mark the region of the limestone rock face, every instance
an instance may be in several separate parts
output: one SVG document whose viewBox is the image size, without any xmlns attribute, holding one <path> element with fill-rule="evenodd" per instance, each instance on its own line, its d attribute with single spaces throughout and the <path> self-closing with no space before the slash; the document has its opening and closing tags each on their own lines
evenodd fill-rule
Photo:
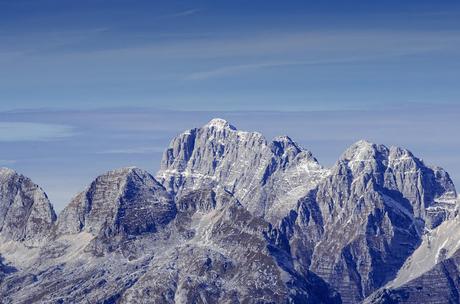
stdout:
<svg viewBox="0 0 460 304">
<path fill-rule="evenodd" d="M 100 176 L 90 185 L 88 189 L 78 194 L 59 216 L 56 229 L 58 234 L 72 234 L 84 231 L 96 235 L 114 236 L 119 234 L 134 235 L 149 232 L 154 232 L 165 225 L 175 217 L 176 207 L 171 197 L 159 183 L 147 172 L 136 168 L 124 168 L 108 172 Z"/>
<path fill-rule="evenodd" d="M 426 229 L 431 229 L 454 215 L 455 203 L 452 198 L 456 197 L 455 188 L 447 173 L 439 168 L 433 169 L 426 166 L 408 151 L 398 148 L 390 148 L 361 141 L 350 147 L 331 170 L 330 175 L 303 199 L 299 201 L 296 211 L 280 225 L 280 229 L 289 240 L 291 249 L 296 258 L 299 269 L 313 271 L 338 290 L 344 303 L 355 303 L 361 301 L 367 296 L 394 278 L 406 260 L 422 242 L 422 235 Z"/>
<path fill-rule="evenodd" d="M 56 215 L 44 191 L 35 184 L 28 178 L 10 169 L 4 168 L 0 168 L 0 238 L 4 241 L 16 241 L 21 242 L 27 246 L 38 246 L 44 242 L 49 234 L 51 228 L 56 219 Z"/>
<path fill-rule="evenodd" d="M 286 215 L 291 208 L 295 207 L 296 201 L 327 175 L 328 171 L 321 167 L 310 152 L 300 147 L 287 136 L 275 138 L 272 142 L 268 142 L 260 133 L 239 131 L 223 119 L 213 119 L 203 127 L 187 131 L 174 138 L 165 152 L 161 164 L 161 168 L 157 175 L 157 179 L 170 191 L 178 197 L 196 189 L 219 187 L 231 193 L 253 214 L 269 219 L 279 219 Z"/>
<path fill-rule="evenodd" d="M 268 239 L 270 224 L 261 218 L 253 216 L 230 193 L 205 189 L 190 192 L 178 201 L 176 217 L 166 225 L 154 231 L 128 238 L 117 244 L 117 248 L 100 254 L 83 248 L 99 237 L 83 230 L 78 233 L 62 235 L 45 247 L 28 267 L 5 278 L 0 290 L 6 303 L 65 303 L 69 302 L 112 303 L 305 303 L 340 303 L 340 295 L 331 289 L 328 284 L 312 273 L 302 275 L 294 269 L 292 260 L 288 252 L 271 248 Z"/>
<path fill-rule="evenodd" d="M 426 166 L 422 161 L 414 156 L 410 151 L 397 147 L 388 148 L 382 145 L 377 145 L 364 141 L 360 141 L 351 146 L 343 155 L 340 162 L 347 166 L 348 171 L 355 179 L 361 176 L 364 178 L 371 179 L 380 187 L 387 191 L 401 194 L 403 199 L 409 202 L 415 217 L 424 220 L 427 228 L 431 229 L 437 226 L 451 215 L 455 208 L 456 191 L 453 183 L 448 174 L 442 168 Z M 367 180 L 361 179 L 361 184 Z"/>
<path fill-rule="evenodd" d="M 460 283 L 459 279 L 460 275 L 459 269 L 460 263 L 460 253 L 458 252 L 450 258 L 441 261 L 428 271 L 403 285 L 394 288 L 378 290 L 375 294 L 372 295 L 364 302 L 368 304 L 373 303 L 373 304 L 408 303 L 414 304 L 421 303 L 433 304 L 450 303 L 460 303 Z"/>
<path fill-rule="evenodd" d="M 406 261 L 399 271 L 396 277 L 382 288 L 366 299 L 366 303 L 454 303 L 459 302 L 460 287 L 458 278 L 459 276 L 458 271 L 460 264 L 460 216 L 457 214 L 456 216 L 443 222 L 437 227 L 424 234 L 420 245 Z"/>
<path fill-rule="evenodd" d="M 196 190 L 181 198 L 179 204 L 188 208 L 181 208 L 176 223 L 176 228 L 183 240 L 152 260 L 152 266 L 122 298 L 122 303 L 194 303 L 198 302 L 215 303 L 259 303 L 263 302 L 282 303 L 288 302 L 301 303 L 340 303 L 340 296 L 329 288 L 327 284 L 313 274 L 303 277 L 295 270 L 287 252 L 272 252 L 263 233 L 269 230 L 269 224 L 261 218 L 255 217 L 242 206 L 228 193 L 216 193 L 211 190 Z M 196 201 L 202 201 L 201 207 L 195 209 Z"/>
</svg>

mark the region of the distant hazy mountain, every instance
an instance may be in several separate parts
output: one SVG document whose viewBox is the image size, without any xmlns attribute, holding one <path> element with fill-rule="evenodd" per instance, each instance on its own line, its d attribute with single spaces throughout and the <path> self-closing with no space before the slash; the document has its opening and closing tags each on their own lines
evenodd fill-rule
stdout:
<svg viewBox="0 0 460 304">
<path fill-rule="evenodd" d="M 333 167 L 324 169 L 311 154 L 285 135 L 268 141 L 260 133 L 240 131 L 223 119 L 214 119 L 203 127 L 189 130 L 173 139 L 164 154 L 160 170 L 155 177 L 138 168 L 123 168 L 101 175 L 73 199 L 57 218 L 43 190 L 26 178 L 9 169 L 0 169 L 0 303 L 362 303 L 460 303 L 460 220 L 456 190 L 448 174 L 441 168 L 428 166 L 407 150 L 359 141 L 346 150 Z"/>
</svg>

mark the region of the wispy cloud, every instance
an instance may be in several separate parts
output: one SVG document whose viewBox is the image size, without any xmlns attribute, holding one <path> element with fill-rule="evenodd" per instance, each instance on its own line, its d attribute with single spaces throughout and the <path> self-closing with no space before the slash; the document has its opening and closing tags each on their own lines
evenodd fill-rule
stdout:
<svg viewBox="0 0 460 304">
<path fill-rule="evenodd" d="M 133 148 L 127 148 L 113 149 L 97 152 L 97 154 L 143 154 L 160 153 L 164 151 L 164 147 L 135 147 Z"/>
<path fill-rule="evenodd" d="M 17 163 L 17 161 L 16 160 L 6 159 L 0 159 L 0 165 L 9 165 Z"/>
<path fill-rule="evenodd" d="M 10 56 L 45 51 L 55 54 L 60 53 L 67 55 L 76 54 L 93 58 L 106 60 L 130 56 L 153 58 L 219 58 L 223 57 L 285 55 L 294 56 L 326 57 L 332 54 L 369 54 L 380 55 L 404 51 L 414 53 L 446 49 L 456 49 L 460 43 L 459 33 L 455 31 L 398 31 L 364 30 L 285 32 L 279 31 L 260 31 L 234 35 L 230 33 L 223 35 L 211 32 L 203 34 L 177 32 L 159 33 L 155 34 L 156 39 L 146 35 L 144 39 L 131 39 L 129 43 L 98 43 L 111 38 L 107 28 L 96 28 L 91 31 L 68 31 L 45 33 L 28 33 L 25 41 L 30 42 L 25 45 L 17 40 L 17 35 L 0 34 L 7 43 L 0 45 L 0 53 Z M 198 13 L 201 9 L 192 9 L 169 16 L 185 16 Z M 162 40 L 165 36 L 172 39 Z"/>
<path fill-rule="evenodd" d="M 292 66 L 317 65 L 323 64 L 342 63 L 361 61 L 366 60 L 366 58 L 356 58 L 346 58 L 334 60 L 322 60 L 300 61 L 269 62 L 263 62 L 251 64 L 244 64 L 240 65 L 226 66 L 214 69 L 192 73 L 186 76 L 185 79 L 190 80 L 203 80 L 211 78 L 231 75 L 252 70 L 256 70 L 263 69 L 283 67 Z"/>
<path fill-rule="evenodd" d="M 193 15 L 198 13 L 202 11 L 202 9 L 196 8 L 194 9 L 190 9 L 178 12 L 167 16 L 168 17 L 183 17 Z"/>
<path fill-rule="evenodd" d="M 47 141 L 60 139 L 70 137 L 75 135 L 74 128 L 70 126 L 66 125 L 54 124 L 38 123 L 24 122 L 0 122 L 0 142 L 30 141 Z"/>
<path fill-rule="evenodd" d="M 339 64 L 353 63 L 370 61 L 378 59 L 401 56 L 413 53 L 410 51 L 396 52 L 385 55 L 383 54 L 379 55 L 343 56 L 332 56 L 328 59 L 297 60 L 293 61 L 273 61 L 233 65 L 225 66 L 213 69 L 196 72 L 191 73 L 185 76 L 185 80 L 204 80 L 219 77 L 229 76 L 255 70 L 286 67 L 293 66 L 311 66 L 316 65 Z"/>
<path fill-rule="evenodd" d="M 298 57 L 325 58 L 334 55 L 371 55 L 378 56 L 398 53 L 416 53 L 448 49 L 456 49 L 460 43 L 459 33 L 450 31 L 442 32 L 418 31 L 399 31 L 395 32 L 371 30 L 367 31 L 336 31 L 332 32 L 324 31 L 300 32 L 265 32 L 249 33 L 237 36 L 210 36 L 184 40 L 180 38 L 162 43 L 154 42 L 145 44 L 141 46 L 137 45 L 129 49 L 129 52 L 134 52 L 139 55 L 162 56 L 173 58 L 177 57 L 186 58 L 215 58 L 245 56 L 251 56 L 266 57 L 272 55 L 286 55 Z M 124 53 L 123 48 L 114 51 Z"/>
<path fill-rule="evenodd" d="M 186 76 L 185 79 L 192 80 L 201 80 L 233 74 L 245 71 L 252 70 L 277 67 L 288 66 L 302 64 L 298 62 L 264 62 L 266 63 L 244 64 L 243 65 L 225 66 L 220 68 L 192 73 Z"/>
</svg>

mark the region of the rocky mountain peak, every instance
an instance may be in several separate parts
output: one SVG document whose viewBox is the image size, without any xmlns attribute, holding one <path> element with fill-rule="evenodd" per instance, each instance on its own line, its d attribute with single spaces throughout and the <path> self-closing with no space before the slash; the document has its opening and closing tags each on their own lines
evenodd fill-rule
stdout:
<svg viewBox="0 0 460 304">
<path fill-rule="evenodd" d="M 17 173 L 13 170 L 9 168 L 5 167 L 0 167 L 0 176 L 10 176 L 15 174 Z"/>
<path fill-rule="evenodd" d="M 214 119 L 205 126 L 182 133 L 172 140 L 164 154 L 160 169 L 157 175 L 158 180 L 170 191 L 178 197 L 198 188 L 212 188 L 218 186 L 231 193 L 251 212 L 261 216 L 280 217 L 297 203 L 295 197 L 299 198 L 317 184 L 319 180 L 325 176 L 327 171 L 320 166 L 309 151 L 302 148 L 287 136 L 279 136 L 269 143 L 259 132 L 252 132 L 238 131 L 226 121 L 219 119 Z"/>
<path fill-rule="evenodd" d="M 48 236 L 50 228 L 56 219 L 56 214 L 44 191 L 37 185 L 33 183 L 30 179 L 8 168 L 0 168 L 0 238 L 6 241 L 15 241 L 22 242 L 28 246 L 38 246 L 44 242 Z"/>
<path fill-rule="evenodd" d="M 319 182 L 316 188 L 300 201 L 294 217 L 286 217 L 285 222 L 279 226 L 291 239 L 291 250 L 296 256 L 302 268 L 311 269 L 340 291 L 344 303 L 357 303 L 394 277 L 404 262 L 413 252 L 420 242 L 424 229 L 430 230 L 455 214 L 455 188 L 448 174 L 442 169 L 427 166 L 406 149 L 395 147 L 389 148 L 366 141 L 358 141 L 350 146 L 331 169 L 326 178 Z M 288 230 L 285 224 L 297 220 L 296 224 L 288 224 Z M 392 260 L 391 265 L 383 261 Z"/>
<path fill-rule="evenodd" d="M 361 155 L 369 153 L 375 152 L 377 145 L 367 140 L 363 139 L 357 141 L 350 145 L 343 154 L 342 158 L 352 158 L 355 156 Z"/>
<path fill-rule="evenodd" d="M 388 153 L 388 148 L 383 145 L 378 145 L 365 140 L 360 140 L 353 144 L 344 152 L 340 158 L 340 160 L 350 163 L 351 167 L 355 164 L 359 163 L 363 163 L 371 161 L 375 161 L 387 157 Z"/>
<path fill-rule="evenodd" d="M 433 228 L 452 215 L 456 208 L 451 204 L 439 203 L 456 197 L 456 191 L 452 181 L 447 173 L 442 168 L 428 166 L 420 159 L 414 156 L 410 151 L 400 147 L 387 147 L 383 145 L 378 145 L 362 140 L 350 146 L 343 154 L 338 162 L 332 169 L 333 183 L 339 185 L 338 177 L 347 179 L 343 189 L 349 189 L 358 193 L 370 185 L 379 191 L 385 191 L 385 195 L 393 195 L 399 192 L 410 204 L 405 206 L 414 212 L 416 217 L 425 220 L 428 228 Z"/>
<path fill-rule="evenodd" d="M 155 231 L 158 227 L 167 224 L 175 215 L 175 206 L 171 198 L 164 188 L 146 171 L 133 167 L 127 167 L 108 172 L 96 178 L 86 190 L 77 195 L 67 207 L 60 214 L 57 223 L 57 231 L 61 234 L 77 233 L 81 231 L 86 231 L 96 235 L 103 233 L 107 235 L 124 234 L 138 234 L 150 231 Z"/>
<path fill-rule="evenodd" d="M 398 158 L 415 158 L 411 151 L 408 150 L 400 147 L 392 146 L 389 149 L 389 158 L 397 159 Z"/>
<path fill-rule="evenodd" d="M 291 146 L 289 145 L 297 146 L 300 150 L 300 147 L 298 147 L 297 143 L 294 142 L 289 136 L 285 135 L 280 135 L 273 138 L 272 142 L 276 142 L 282 144 L 286 146 Z"/>
<path fill-rule="evenodd" d="M 303 151 L 304 149 L 302 148 L 288 136 L 278 136 L 274 138 L 270 144 L 274 153 L 278 155 L 281 155 L 287 152 L 294 153 L 292 154 L 297 154 Z"/>
<path fill-rule="evenodd" d="M 203 127 L 212 128 L 214 128 L 218 130 L 223 130 L 223 129 L 236 131 L 237 129 L 227 121 L 223 119 L 219 118 L 215 118 L 211 120 Z"/>
<path fill-rule="evenodd" d="M 382 163 L 385 166 L 392 166 L 397 163 L 409 163 L 412 165 L 419 167 L 424 167 L 426 166 L 421 159 L 416 158 L 411 151 L 400 147 L 394 146 L 389 147 L 382 145 L 375 144 L 366 140 L 359 140 L 348 148 L 342 155 L 339 160 L 349 164 L 349 168 L 355 168 L 357 164 L 361 163 L 378 162 Z"/>
</svg>

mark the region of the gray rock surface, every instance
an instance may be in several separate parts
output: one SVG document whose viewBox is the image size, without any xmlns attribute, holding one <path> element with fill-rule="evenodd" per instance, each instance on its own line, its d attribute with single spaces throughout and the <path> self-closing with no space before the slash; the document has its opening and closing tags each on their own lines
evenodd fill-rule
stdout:
<svg viewBox="0 0 460 304">
<path fill-rule="evenodd" d="M 5 303 L 137 303 L 298 303 L 340 303 L 340 296 L 318 277 L 312 273 L 301 275 L 294 268 L 289 253 L 278 250 L 272 251 L 266 235 L 270 229 L 270 224 L 260 217 L 255 217 L 240 204 L 229 192 L 200 189 L 183 196 L 176 203 L 177 209 L 165 208 L 170 202 L 162 186 L 155 182 L 150 175 L 137 169 L 123 169 L 113 171 L 98 177 L 84 193 L 77 196 L 59 218 L 56 226 L 57 236 L 43 247 L 18 271 L 7 275 L 2 283 L 0 292 Z M 154 219 L 155 229 L 121 229 L 117 225 L 123 225 L 125 219 L 113 215 L 122 213 L 127 214 L 137 210 L 137 204 L 122 204 L 128 197 L 141 198 L 135 202 L 147 203 L 142 214 L 147 221 Z M 131 219 L 124 224 L 138 228 L 138 222 Z M 150 214 L 149 203 L 155 207 L 156 216 L 144 216 Z M 134 186 L 125 187 L 125 182 L 131 178 L 135 180 Z M 174 210 L 174 219 L 170 218 L 170 210 Z M 90 215 L 95 211 L 102 216 Z M 90 203 L 95 208 L 87 208 Z M 70 224 L 64 226 L 64 220 Z"/>
<path fill-rule="evenodd" d="M 0 238 L 2 242 L 9 241 L 17 241 L 22 242 L 28 246 L 39 246 L 45 242 L 51 227 L 56 219 L 56 215 L 44 191 L 28 178 L 21 175 L 10 169 L 4 168 L 0 168 Z"/>
<path fill-rule="evenodd" d="M 77 195 L 61 213 L 57 221 L 56 230 L 57 234 L 70 234 L 85 231 L 95 235 L 114 236 L 120 234 L 133 235 L 156 231 L 159 226 L 163 226 L 175 217 L 176 208 L 172 199 L 163 187 L 146 171 L 136 168 L 124 168 L 108 172 L 100 176 L 84 191 Z"/>
<path fill-rule="evenodd" d="M 242 206 L 228 193 L 216 193 L 211 190 L 198 190 L 183 196 L 178 204 L 182 207 L 175 224 L 181 241 L 153 259 L 151 267 L 123 297 L 122 303 L 283 303 L 291 302 L 300 303 L 340 303 L 340 298 L 337 293 L 330 290 L 326 283 L 313 274 L 303 277 L 294 270 L 292 262 L 286 252 L 271 252 L 263 232 L 268 230 L 269 224 L 261 218 L 255 217 Z M 201 202 L 199 206 L 194 203 Z"/>
<path fill-rule="evenodd" d="M 441 261 L 428 271 L 424 273 L 420 276 L 398 287 L 389 289 L 383 289 L 378 291 L 367 299 L 364 303 L 371 304 L 381 304 L 404 303 L 417 304 L 422 303 L 431 304 L 460 303 L 460 274 L 459 270 L 460 262 L 460 252 L 458 252 L 450 258 Z"/>
<path fill-rule="evenodd" d="M 160 170 L 157 175 L 157 179 L 170 191 L 178 197 L 196 189 L 219 187 L 231 193 L 253 214 L 276 220 L 282 218 L 291 208 L 295 207 L 296 201 L 314 187 L 327 175 L 328 171 L 321 167 L 309 151 L 302 148 L 286 136 L 278 137 L 269 143 L 260 133 L 239 131 L 225 120 L 219 119 L 213 119 L 203 127 L 189 130 L 181 134 L 172 140 L 163 157 Z"/>
<path fill-rule="evenodd" d="M 459 286 L 459 277 L 458 270 L 460 266 L 460 217 L 457 213 L 453 218 L 445 221 L 434 229 L 430 230 L 423 236 L 422 243 L 406 261 L 397 274 L 396 278 L 377 291 L 366 300 L 366 303 L 458 303 L 460 291 Z M 449 203 L 453 204 L 455 200 Z"/>
<path fill-rule="evenodd" d="M 298 269 L 313 271 L 338 290 L 344 303 L 357 303 L 394 278 L 406 260 L 420 244 L 425 228 L 432 228 L 453 216 L 455 207 L 448 200 L 456 197 L 455 189 L 447 173 L 438 168 L 433 169 L 426 166 L 408 151 L 398 148 L 390 148 L 361 141 L 350 147 L 331 170 L 331 174 L 303 199 L 299 201 L 297 211 L 287 218 L 287 223 L 280 224 L 280 229 L 289 241 L 291 250 L 298 263 Z"/>
</svg>

